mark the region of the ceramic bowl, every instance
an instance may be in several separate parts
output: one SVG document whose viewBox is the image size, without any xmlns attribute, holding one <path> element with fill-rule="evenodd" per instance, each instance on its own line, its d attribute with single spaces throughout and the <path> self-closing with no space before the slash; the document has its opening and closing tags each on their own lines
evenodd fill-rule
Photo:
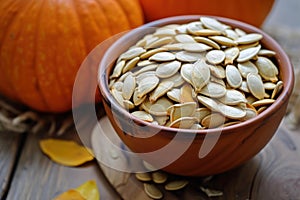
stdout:
<svg viewBox="0 0 300 200">
<path fill-rule="evenodd" d="M 222 128 L 209 129 L 203 130 L 192 130 L 171 128 L 152 124 L 137 119 L 119 105 L 112 96 L 109 90 L 108 83 L 108 79 L 115 62 L 119 55 L 125 51 L 145 35 L 154 31 L 154 27 L 158 27 L 169 24 L 181 24 L 193 21 L 198 20 L 200 16 L 179 16 L 164 19 L 152 22 L 129 32 L 116 41 L 106 52 L 100 64 L 98 74 L 98 82 L 102 97 L 103 105 L 108 116 L 115 130 L 123 142 L 131 151 L 136 153 L 149 163 L 170 173 L 188 176 L 201 176 L 217 174 L 234 168 L 244 163 L 261 151 L 274 135 L 286 112 L 288 101 L 292 92 L 294 81 L 294 76 L 293 67 L 288 57 L 278 43 L 267 34 L 261 30 L 253 26 L 231 19 L 212 16 L 220 21 L 233 27 L 242 29 L 247 32 L 254 32 L 261 33 L 263 36 L 261 43 L 263 47 L 272 50 L 276 52 L 275 60 L 280 72 L 280 78 L 283 82 L 284 87 L 280 95 L 272 105 L 254 118 L 241 123 Z"/>
</svg>

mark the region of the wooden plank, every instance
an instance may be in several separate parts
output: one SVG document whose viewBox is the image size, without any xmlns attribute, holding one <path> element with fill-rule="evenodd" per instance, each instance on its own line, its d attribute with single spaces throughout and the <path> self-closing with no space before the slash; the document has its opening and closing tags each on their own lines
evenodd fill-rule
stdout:
<svg viewBox="0 0 300 200">
<path fill-rule="evenodd" d="M 0 199 L 4 198 L 4 196 L 8 190 L 9 185 L 10 181 L 13 171 L 14 166 L 17 160 L 18 150 L 19 150 L 20 138 L 22 138 L 20 134 L 18 134 L 6 131 L 0 131 Z"/>
<path fill-rule="evenodd" d="M 56 164 L 43 154 L 39 148 L 38 143 L 39 138 L 35 135 L 30 134 L 28 137 L 17 168 L 7 199 L 12 200 L 34 200 L 51 199 L 68 189 L 76 187 L 89 180 L 96 180 L 100 193 L 102 199 L 119 199 L 119 197 L 110 186 L 94 161 L 92 162 L 80 167 L 67 167 Z"/>
<path fill-rule="evenodd" d="M 205 183 L 201 183 L 201 178 L 185 178 L 190 180 L 190 185 L 185 189 L 175 193 L 165 191 L 162 185 L 158 186 L 164 194 L 165 199 L 171 200 L 180 199 L 211 199 L 198 189 L 200 185 L 206 187 L 223 191 L 223 195 L 213 199 L 220 199 L 229 200 L 234 199 L 238 200 L 251 199 L 300 199 L 300 161 L 299 157 L 300 153 L 300 131 L 290 131 L 285 125 L 284 120 L 277 132 L 269 144 L 255 157 L 243 165 L 237 168 L 221 174 L 216 175 L 209 181 Z M 123 165 L 124 169 L 128 163 L 132 163 L 133 159 L 128 161 L 128 157 L 115 146 L 121 146 L 122 142 L 116 137 L 112 136 L 116 134 L 110 125 L 106 116 L 100 120 L 101 128 L 95 127 L 93 132 L 92 141 L 104 141 L 101 143 L 97 142 L 93 147 L 102 169 L 110 182 L 125 200 L 130 199 L 150 199 L 145 193 L 143 189 L 143 183 L 137 180 L 133 174 L 120 171 L 106 166 L 118 166 Z M 105 142 L 102 138 L 101 131 L 109 134 L 109 138 L 112 142 Z"/>
</svg>

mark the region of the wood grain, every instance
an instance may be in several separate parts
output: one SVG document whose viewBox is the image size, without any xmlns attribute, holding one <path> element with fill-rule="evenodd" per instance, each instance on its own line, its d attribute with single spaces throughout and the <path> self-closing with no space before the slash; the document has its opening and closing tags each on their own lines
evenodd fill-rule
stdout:
<svg viewBox="0 0 300 200">
<path fill-rule="evenodd" d="M 18 151 L 20 147 L 19 147 L 21 136 L 21 135 L 5 131 L 0 131 L 0 199 L 4 198 L 4 196 L 8 190 L 9 189 L 10 179 L 12 178 L 14 166 L 16 164 L 17 160 Z"/>
<path fill-rule="evenodd" d="M 172 200 L 175 199 L 211 199 L 198 189 L 200 185 L 213 189 L 223 191 L 223 196 L 214 198 L 214 199 L 231 200 L 233 199 L 238 200 L 252 199 L 256 200 L 265 199 L 273 199 L 284 200 L 289 199 L 296 200 L 300 199 L 300 158 L 300 131 L 293 131 L 287 130 L 284 120 L 277 132 L 270 142 L 258 155 L 243 165 L 237 168 L 222 174 L 215 175 L 210 181 L 203 183 L 203 178 L 186 178 L 190 180 L 189 186 L 183 190 L 173 193 L 165 191 L 161 185 L 160 188 L 164 193 L 164 199 Z M 108 167 L 109 165 L 114 166 L 114 164 L 121 165 L 125 165 L 131 161 L 125 161 L 129 158 L 121 152 L 114 152 L 113 155 L 109 153 L 109 149 L 117 149 L 112 145 L 117 144 L 121 146 L 122 142 L 114 137 L 111 137 L 113 143 L 105 142 L 101 143 L 98 137 L 103 137 L 98 132 L 104 130 L 108 135 L 112 135 L 116 134 L 109 124 L 107 117 L 103 117 L 101 125 L 107 125 L 107 127 L 95 128 L 93 132 L 92 141 L 95 141 L 93 147 L 96 153 L 100 151 L 101 161 L 98 162 L 104 173 L 110 182 L 123 199 L 150 199 L 145 193 L 143 189 L 143 183 L 137 180 L 133 174 L 124 172 Z M 105 165 L 102 161 L 105 160 Z"/>
</svg>

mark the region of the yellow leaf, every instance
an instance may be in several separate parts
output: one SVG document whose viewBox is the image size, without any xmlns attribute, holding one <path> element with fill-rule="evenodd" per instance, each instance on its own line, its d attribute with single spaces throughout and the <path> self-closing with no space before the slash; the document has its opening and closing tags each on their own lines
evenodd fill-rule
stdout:
<svg viewBox="0 0 300 200">
<path fill-rule="evenodd" d="M 54 200 L 88 200 L 86 199 L 77 191 L 73 189 L 72 189 L 70 190 L 69 190 L 65 192 L 53 199 Z"/>
<path fill-rule="evenodd" d="M 77 188 L 75 190 L 79 192 L 86 200 L 99 200 L 100 198 L 99 192 L 95 181 L 93 180 L 89 180 L 91 181 L 88 181 L 81 185 Z"/>
<path fill-rule="evenodd" d="M 90 149 L 80 145 L 73 141 L 64 140 L 56 139 L 44 139 L 39 142 L 41 150 L 47 155 L 54 161 L 60 164 L 67 166 L 78 166 L 86 162 L 93 160 L 94 158 L 92 151 Z"/>
</svg>

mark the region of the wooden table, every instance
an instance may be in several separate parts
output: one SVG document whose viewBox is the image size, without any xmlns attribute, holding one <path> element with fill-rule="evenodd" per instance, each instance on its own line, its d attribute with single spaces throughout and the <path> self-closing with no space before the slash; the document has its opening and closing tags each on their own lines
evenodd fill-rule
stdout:
<svg viewBox="0 0 300 200">
<path fill-rule="evenodd" d="M 31 134 L 18 134 L 6 131 L 0 131 L 0 200 L 48 200 L 67 190 L 78 186 L 84 182 L 92 179 L 96 180 L 101 194 L 101 199 L 122 199 L 114 188 L 110 185 L 96 161 L 75 168 L 62 166 L 54 163 L 39 150 L 38 141 L 42 136 Z M 283 199 L 281 200 L 289 199 L 293 200 L 300 199 L 300 129 L 296 130 L 289 130 L 283 122 L 271 141 L 258 155 L 242 166 L 226 173 L 218 175 L 214 178 L 214 185 L 218 188 L 222 188 L 224 195 L 216 199 Z M 300 4 L 298 0 L 277 0 L 273 11 L 263 27 L 268 32 L 280 43 L 291 57 L 296 69 L 299 67 L 300 45 L 300 14 L 299 12 Z M 196 199 L 210 199 L 202 195 Z"/>
</svg>

